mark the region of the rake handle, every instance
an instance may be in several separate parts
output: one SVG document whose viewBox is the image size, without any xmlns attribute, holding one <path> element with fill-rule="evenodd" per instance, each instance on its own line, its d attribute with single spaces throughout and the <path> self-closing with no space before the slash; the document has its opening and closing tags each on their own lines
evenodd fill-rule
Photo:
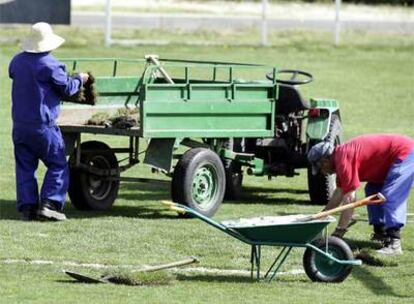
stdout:
<svg viewBox="0 0 414 304">
<path fill-rule="evenodd" d="M 195 263 L 197 263 L 200 261 L 195 257 L 192 257 L 179 261 L 166 264 L 159 265 L 153 266 L 149 266 L 139 270 L 133 271 L 136 272 L 154 272 L 160 270 L 168 269 L 171 268 L 178 267 Z"/>
<path fill-rule="evenodd" d="M 158 56 L 154 55 L 146 55 L 145 58 L 150 62 L 156 66 L 157 66 L 158 69 L 167 82 L 171 84 L 174 84 L 174 82 L 168 74 L 160 64 L 158 60 L 159 59 Z"/>
<path fill-rule="evenodd" d="M 362 206 L 367 205 L 371 205 L 380 204 L 384 203 L 386 199 L 385 198 L 381 193 L 377 193 L 377 194 L 372 195 L 358 201 L 348 204 L 344 205 L 325 211 L 320 212 L 313 215 L 309 218 L 312 220 L 320 219 L 332 214 L 343 211 L 343 210 L 352 209 Z"/>
</svg>

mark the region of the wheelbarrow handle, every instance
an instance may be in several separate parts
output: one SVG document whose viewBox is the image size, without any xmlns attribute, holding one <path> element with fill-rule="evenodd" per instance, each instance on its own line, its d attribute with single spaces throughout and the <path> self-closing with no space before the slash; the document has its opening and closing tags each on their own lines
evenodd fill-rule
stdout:
<svg viewBox="0 0 414 304">
<path fill-rule="evenodd" d="M 373 205 L 385 203 L 386 199 L 381 193 L 377 193 L 377 194 L 372 195 L 365 198 L 349 204 L 344 205 L 325 211 L 320 212 L 313 215 L 311 215 L 309 220 L 314 220 L 326 217 L 326 216 L 349 209 L 353 209 L 361 206 L 368 205 Z"/>
<path fill-rule="evenodd" d="M 168 201 L 162 201 L 163 204 L 167 206 L 170 210 L 172 210 L 181 214 L 188 214 L 203 221 L 212 226 L 233 236 L 234 236 L 234 234 L 231 229 L 230 229 L 226 226 L 220 223 L 215 221 L 191 208 L 187 206 Z"/>
<path fill-rule="evenodd" d="M 179 206 L 176 203 L 168 201 L 163 200 L 165 201 L 162 201 L 162 204 L 166 205 L 168 208 L 172 210 L 178 212 L 176 213 L 185 214 L 187 211 L 185 209 Z"/>
<path fill-rule="evenodd" d="M 177 206 L 170 206 L 170 209 L 177 212 L 177 213 L 184 214 L 187 212 L 185 209 Z"/>
<path fill-rule="evenodd" d="M 173 202 L 165 200 L 163 200 L 160 202 L 168 207 L 170 206 L 174 206 L 177 205 Z"/>
</svg>

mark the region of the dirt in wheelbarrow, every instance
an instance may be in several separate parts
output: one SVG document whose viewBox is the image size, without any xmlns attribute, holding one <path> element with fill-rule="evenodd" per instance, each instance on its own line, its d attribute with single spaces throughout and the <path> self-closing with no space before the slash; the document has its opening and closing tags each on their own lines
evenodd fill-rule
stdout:
<svg viewBox="0 0 414 304">
<path fill-rule="evenodd" d="M 223 221 L 222 224 L 228 227 L 235 228 L 251 227 L 260 226 L 268 226 L 285 225 L 299 223 L 303 222 L 303 219 L 308 219 L 310 215 L 298 214 L 293 215 L 279 216 L 267 216 L 248 218 L 242 218 L 230 220 Z M 333 217 L 328 217 L 323 220 L 333 220 Z"/>
</svg>

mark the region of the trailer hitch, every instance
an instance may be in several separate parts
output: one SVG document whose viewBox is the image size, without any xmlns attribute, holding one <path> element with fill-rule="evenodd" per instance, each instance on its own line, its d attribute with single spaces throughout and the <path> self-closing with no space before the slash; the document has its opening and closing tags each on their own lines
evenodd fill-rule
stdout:
<svg viewBox="0 0 414 304">
<path fill-rule="evenodd" d="M 237 152 L 232 151 L 228 149 L 222 148 L 219 151 L 219 156 L 220 154 L 221 158 L 233 160 L 238 162 L 243 165 L 249 167 L 246 172 L 250 175 L 263 175 L 265 172 L 264 160 L 259 158 L 256 158 L 254 154 Z"/>
</svg>

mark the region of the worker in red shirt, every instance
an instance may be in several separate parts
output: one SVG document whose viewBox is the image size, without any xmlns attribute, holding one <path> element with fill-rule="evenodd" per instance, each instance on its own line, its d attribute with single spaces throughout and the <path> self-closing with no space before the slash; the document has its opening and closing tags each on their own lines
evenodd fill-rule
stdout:
<svg viewBox="0 0 414 304">
<path fill-rule="evenodd" d="M 377 252 L 390 255 L 402 254 L 400 230 L 406 223 L 406 213 L 408 196 L 414 181 L 414 140 L 406 136 L 387 134 L 379 134 L 377 135 L 365 135 L 357 137 L 335 147 L 331 143 L 322 142 L 312 147 L 308 154 L 308 159 L 312 166 L 312 173 L 316 174 L 319 170 L 323 174 L 336 174 L 337 187 L 324 210 L 329 210 L 341 204 L 347 204 L 353 202 L 356 197 L 355 192 L 360 186 L 362 182 L 367 182 L 364 193 L 368 196 L 380 192 L 385 196 L 386 202 L 381 205 L 369 205 L 368 210 L 369 224 L 373 225 L 374 231 L 371 239 L 382 242 L 382 248 Z M 342 237 L 346 232 L 352 217 L 353 210 L 349 209 L 342 213 L 337 227 L 333 235 Z"/>
</svg>

